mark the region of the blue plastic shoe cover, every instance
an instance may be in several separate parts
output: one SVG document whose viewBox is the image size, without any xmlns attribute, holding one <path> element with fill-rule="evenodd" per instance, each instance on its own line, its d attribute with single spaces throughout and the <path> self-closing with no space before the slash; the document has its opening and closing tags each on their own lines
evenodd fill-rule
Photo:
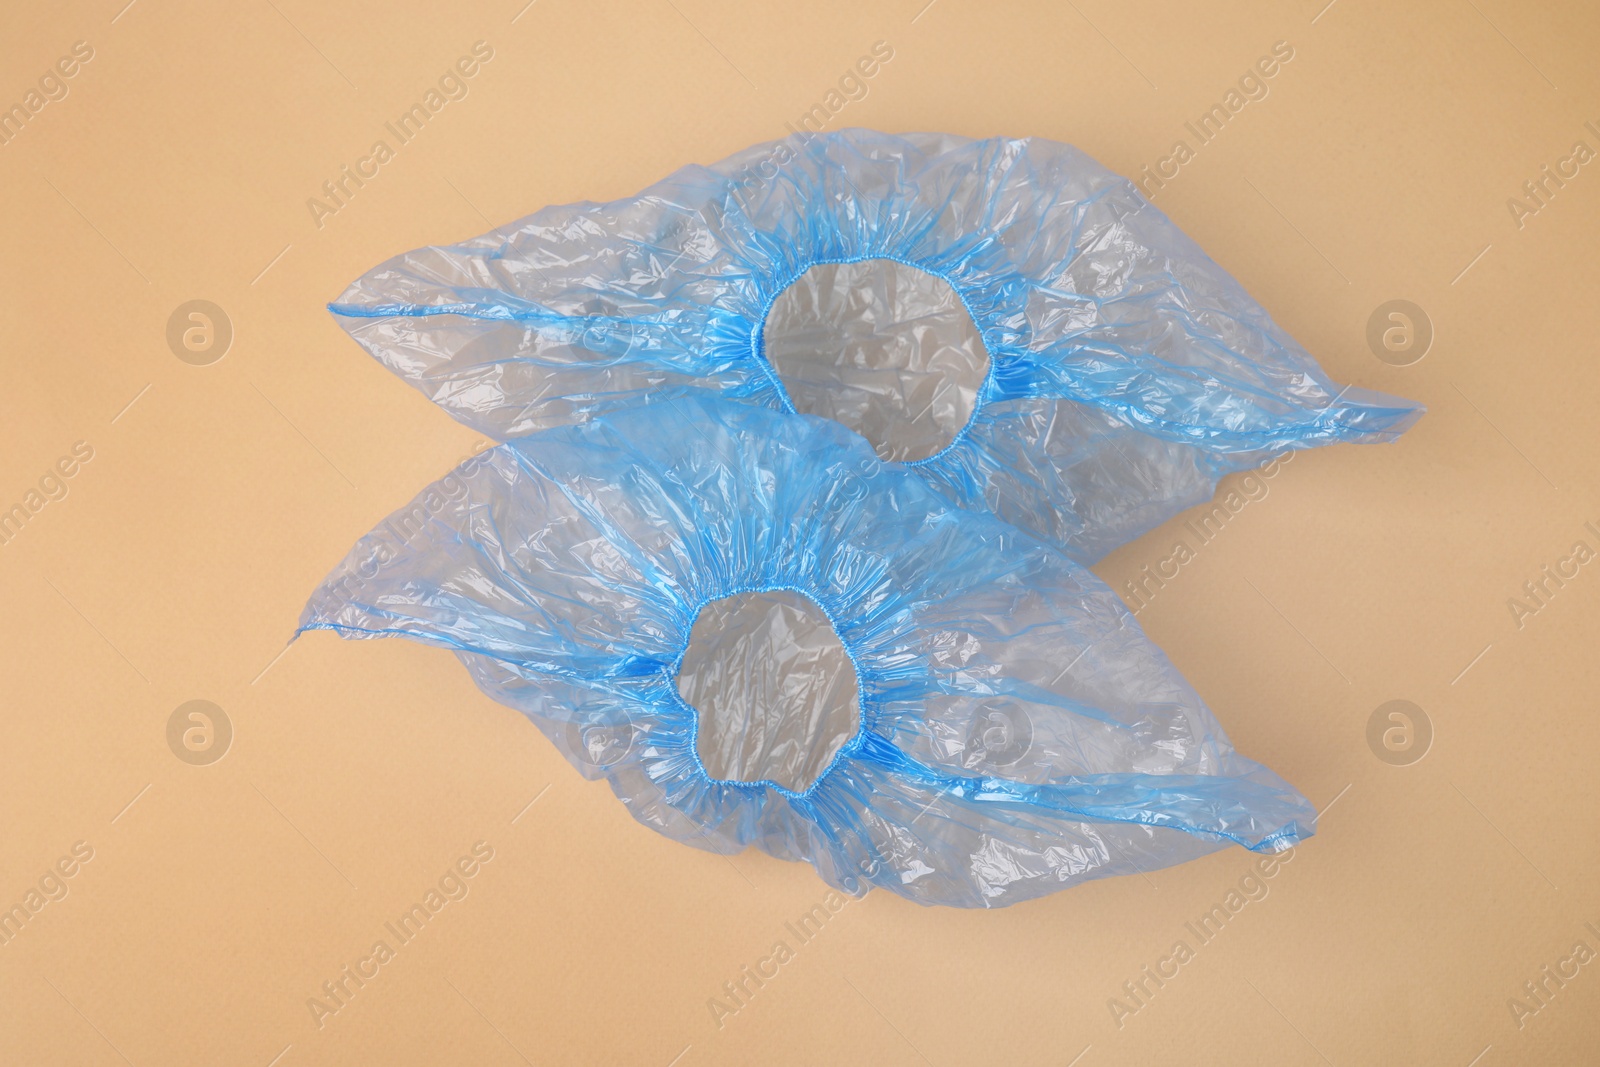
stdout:
<svg viewBox="0 0 1600 1067">
<path fill-rule="evenodd" d="M 909 463 L 952 501 L 998 514 L 1089 562 L 1213 494 L 1218 477 L 1285 449 L 1396 438 L 1422 411 L 1413 402 L 1338 384 L 1224 271 L 1125 180 L 1070 146 L 1038 139 L 971 140 L 937 133 L 896 136 L 853 129 L 758 145 L 710 167 L 689 166 L 627 200 L 552 207 L 458 245 L 421 248 L 388 261 L 355 282 L 330 308 L 367 351 L 463 421 L 499 441 L 700 388 L 758 405 L 831 417 L 866 436 L 882 458 Z"/>
<path fill-rule="evenodd" d="M 639 822 L 688 844 L 728 854 L 753 845 L 781 859 L 810 862 L 829 884 L 857 895 L 876 885 L 924 904 L 995 907 L 1039 896 L 1093 878 L 1153 870 L 1236 843 L 1260 852 L 1285 848 L 1313 832 L 1310 804 L 1270 770 L 1236 753 L 1210 711 L 1105 584 L 1055 548 L 986 514 L 956 507 L 911 468 L 879 461 L 865 440 L 828 419 L 786 414 L 701 394 L 514 439 L 467 462 L 365 536 L 312 597 L 300 625 L 358 638 L 398 635 L 455 650 L 485 693 L 527 715 L 588 778 L 603 777 Z"/>
</svg>

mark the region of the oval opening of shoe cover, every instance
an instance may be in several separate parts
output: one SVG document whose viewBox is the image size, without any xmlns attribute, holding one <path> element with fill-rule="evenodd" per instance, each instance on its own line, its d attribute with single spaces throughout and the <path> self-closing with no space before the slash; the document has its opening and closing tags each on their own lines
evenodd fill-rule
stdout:
<svg viewBox="0 0 1600 1067">
<path fill-rule="evenodd" d="M 698 715 L 696 750 L 710 778 L 752 785 L 767 782 L 791 792 L 803 792 L 818 778 L 857 729 L 860 717 L 859 689 L 854 666 L 832 625 L 815 601 L 795 590 L 776 589 L 737 593 L 705 604 L 696 619 L 676 677 L 679 694 Z"/>
<path fill-rule="evenodd" d="M 876 257 L 856 262 L 815 264 L 779 293 L 764 321 L 760 343 L 796 411 L 834 419 L 867 438 L 882 459 L 894 461 L 923 461 L 948 447 L 970 422 L 990 364 L 979 334 L 958 295 L 945 280 L 912 266 Z"/>
</svg>

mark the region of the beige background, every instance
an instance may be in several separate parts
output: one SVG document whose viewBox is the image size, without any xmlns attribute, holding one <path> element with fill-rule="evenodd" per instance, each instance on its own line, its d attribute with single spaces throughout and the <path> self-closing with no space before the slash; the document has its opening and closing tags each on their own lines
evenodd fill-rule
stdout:
<svg viewBox="0 0 1600 1067">
<path fill-rule="evenodd" d="M 1485 0 L 982 4 L 970 0 L 758 5 L 702 0 L 415 3 L 101 1 L 7 6 L 0 16 L 0 104 L 17 101 L 80 40 L 94 55 L 0 152 L 3 342 L 0 509 L 19 503 L 80 440 L 94 455 L 0 552 L 3 603 L 0 905 L 19 903 L 80 840 L 94 855 L 0 952 L 0 1060 L 7 1064 L 781 1064 L 1580 1064 L 1600 1061 L 1600 965 L 1590 963 L 1519 1024 L 1507 1002 L 1583 942 L 1600 952 L 1600 842 L 1595 829 L 1600 564 L 1586 566 L 1518 628 L 1507 601 L 1599 524 L 1595 283 L 1600 167 L 1585 167 L 1519 227 L 1506 202 L 1600 121 L 1600 25 L 1590 4 Z M 1069 140 L 1129 177 L 1155 162 L 1279 40 L 1295 57 L 1155 198 L 1341 380 L 1421 399 L 1431 412 L 1399 445 L 1302 453 L 1141 611 L 1141 621 L 1206 697 L 1243 751 L 1273 766 L 1327 811 L 1319 833 L 1219 935 L 1119 1028 L 1108 1005 L 1244 875 L 1254 857 L 1237 849 L 1142 879 L 1108 880 L 997 913 L 924 910 L 881 892 L 847 905 L 720 1029 L 707 1006 L 826 892 L 810 867 L 688 850 L 634 824 L 602 783 L 585 783 L 520 716 L 482 697 L 450 655 L 403 642 L 348 643 L 317 633 L 282 651 L 306 595 L 359 536 L 473 448 L 477 439 L 365 356 L 322 308 L 347 282 L 392 253 L 471 235 L 551 203 L 626 196 L 677 167 L 779 136 L 880 39 L 895 56 L 831 124 Z M 305 204 L 479 39 L 495 51 L 469 86 L 319 229 Z M 319 1028 L 306 1004 L 479 840 L 494 850 L 469 887 Z M 1437 334 L 1424 360 L 1395 368 L 1367 348 L 1368 315 L 1401 297 L 1423 307 Z M 195 367 L 168 350 L 168 316 L 192 298 L 220 304 L 236 333 L 225 359 Z M 1393 698 L 1416 702 L 1435 732 L 1422 761 L 1390 766 L 1368 748 L 1368 717 Z M 224 708 L 234 735 L 222 760 L 195 767 L 168 749 L 168 717 L 195 698 Z M 1178 519 L 1097 568 L 1115 587 L 1170 554 Z"/>
</svg>

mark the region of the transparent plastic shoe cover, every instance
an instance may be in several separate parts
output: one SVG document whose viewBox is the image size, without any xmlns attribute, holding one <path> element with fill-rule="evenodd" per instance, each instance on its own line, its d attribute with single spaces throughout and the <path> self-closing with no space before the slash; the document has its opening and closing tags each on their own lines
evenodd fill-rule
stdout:
<svg viewBox="0 0 1600 1067">
<path fill-rule="evenodd" d="M 829 884 L 859 895 L 875 884 L 924 904 L 1000 907 L 1098 877 L 1152 870 L 1236 843 L 1260 852 L 1285 848 L 1313 831 L 1308 801 L 1268 769 L 1236 753 L 1209 710 L 1104 583 L 1052 546 L 987 514 L 956 507 L 911 469 L 878 461 L 866 441 L 834 422 L 729 402 L 702 393 L 516 439 L 470 460 L 366 536 L 312 597 L 300 625 L 358 638 L 399 635 L 455 650 L 483 691 L 527 715 L 587 777 L 604 777 L 637 820 L 672 838 L 726 854 L 753 845 L 779 858 L 810 862 Z"/>
<path fill-rule="evenodd" d="M 1212 494 L 1218 477 L 1284 449 L 1394 438 L 1421 414 L 1419 406 L 1383 394 L 1337 386 L 1231 277 L 1124 180 L 1070 146 L 1038 139 L 977 141 L 937 134 L 888 135 L 853 129 L 759 145 L 710 167 L 688 166 L 633 198 L 549 208 L 461 244 L 420 249 L 389 260 L 354 283 L 329 309 L 368 351 L 461 420 L 500 440 L 701 387 L 747 402 L 830 417 L 865 435 L 883 459 L 907 462 L 954 502 L 995 512 L 1089 562 Z"/>
</svg>

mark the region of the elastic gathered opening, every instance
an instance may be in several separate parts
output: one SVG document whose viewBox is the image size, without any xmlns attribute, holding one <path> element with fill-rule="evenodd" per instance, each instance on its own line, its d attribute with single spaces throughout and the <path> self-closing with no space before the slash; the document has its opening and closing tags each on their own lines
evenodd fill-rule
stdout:
<svg viewBox="0 0 1600 1067">
<path fill-rule="evenodd" d="M 854 261 L 818 263 L 804 271 L 775 297 L 760 327 L 759 347 L 798 412 L 833 419 L 866 437 L 882 460 L 911 463 L 927 459 L 948 448 L 972 421 L 991 362 L 978 329 L 959 294 L 943 277 L 891 258 L 868 258 Z"/>
<path fill-rule="evenodd" d="M 798 795 L 816 783 L 857 735 L 861 724 L 860 686 L 855 666 L 826 612 L 811 598 L 793 589 L 739 592 L 704 604 L 697 616 L 676 674 L 677 693 L 697 715 L 695 753 L 711 779 L 745 785 L 771 784 Z"/>
</svg>

